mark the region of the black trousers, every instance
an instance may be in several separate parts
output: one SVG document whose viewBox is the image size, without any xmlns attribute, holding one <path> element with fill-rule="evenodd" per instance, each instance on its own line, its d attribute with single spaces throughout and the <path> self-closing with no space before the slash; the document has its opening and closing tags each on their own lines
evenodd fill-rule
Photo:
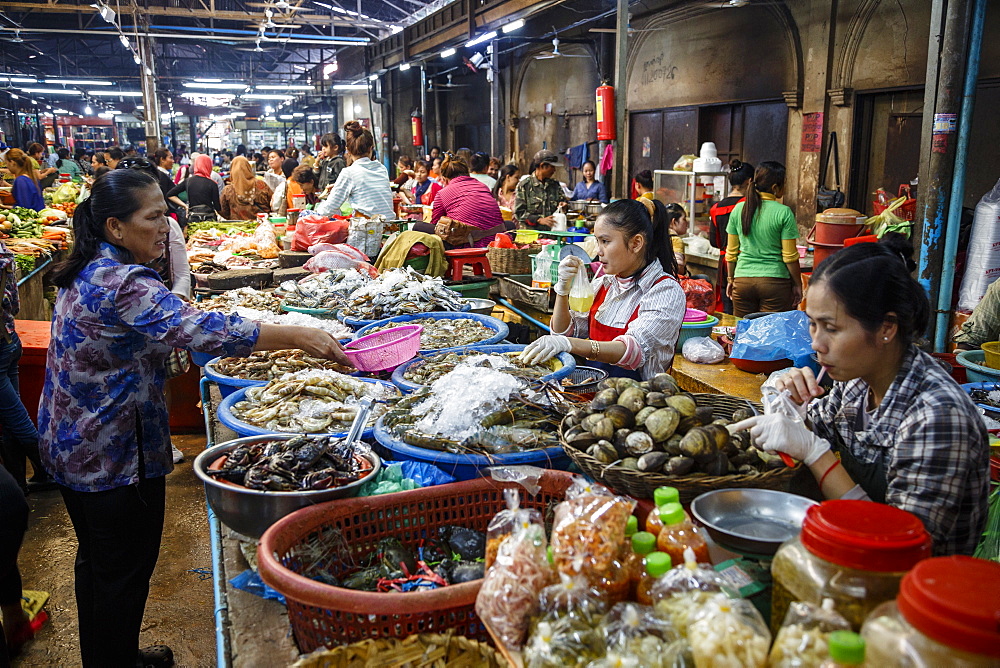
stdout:
<svg viewBox="0 0 1000 668">
<path fill-rule="evenodd" d="M 150 479 L 143 479 L 137 484 L 101 492 L 78 492 L 62 486 L 60 488 L 79 543 L 75 565 L 75 583 L 82 661 L 85 668 L 134 668 L 138 656 L 140 628 L 149 591 L 149 583 L 157 561 L 164 521 L 165 477 Z"/>
<path fill-rule="evenodd" d="M 12 475 L 0 465 L 0 606 L 12 605 L 20 601 L 22 593 L 22 583 L 17 564 L 18 553 L 27 527 L 29 509 L 23 493 Z M 9 665 L 2 624 L 0 624 L 0 667 L 5 667 Z"/>
</svg>

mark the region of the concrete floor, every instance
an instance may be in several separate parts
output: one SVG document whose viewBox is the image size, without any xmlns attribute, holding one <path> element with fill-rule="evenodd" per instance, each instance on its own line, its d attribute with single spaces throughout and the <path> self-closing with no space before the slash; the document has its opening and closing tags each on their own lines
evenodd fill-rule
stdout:
<svg viewBox="0 0 1000 668">
<path fill-rule="evenodd" d="M 203 487 L 192 471 L 192 460 L 206 446 L 204 435 L 174 435 L 173 441 L 187 456 L 167 478 L 165 527 L 159 560 L 153 577 L 140 640 L 141 645 L 166 644 L 172 648 L 177 666 L 192 667 L 213 666 L 215 662 L 215 639 L 212 579 L 189 571 L 199 568 L 210 574 L 212 563 Z M 73 569 L 76 547 L 75 536 L 59 492 L 53 491 L 30 495 L 31 518 L 19 560 L 25 589 L 48 591 L 52 595 L 46 608 L 51 618 L 15 662 L 13 666 L 80 666 Z"/>
</svg>

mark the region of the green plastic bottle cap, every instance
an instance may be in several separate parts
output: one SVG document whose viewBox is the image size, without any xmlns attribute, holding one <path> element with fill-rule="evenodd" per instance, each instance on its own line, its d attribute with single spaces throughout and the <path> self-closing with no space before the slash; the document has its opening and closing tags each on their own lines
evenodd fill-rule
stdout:
<svg viewBox="0 0 1000 668">
<path fill-rule="evenodd" d="M 670 555 L 662 552 L 652 552 L 645 556 L 646 569 L 648 574 L 652 577 L 656 578 L 660 577 L 669 571 L 672 567 L 672 561 Z"/>
<path fill-rule="evenodd" d="M 654 492 L 654 503 L 657 507 L 661 507 L 669 503 L 680 503 L 679 492 L 676 487 L 664 486 L 657 488 Z"/>
<path fill-rule="evenodd" d="M 631 536 L 638 532 L 638 518 L 631 514 L 628 519 L 626 524 L 625 533 L 626 537 Z"/>
<path fill-rule="evenodd" d="M 670 525 L 677 524 L 685 520 L 685 514 L 682 506 L 678 503 L 669 503 L 659 508 L 661 520 L 663 521 L 664 525 Z"/>
<path fill-rule="evenodd" d="M 554 564 L 554 556 L 553 549 L 551 545 L 549 545 L 546 552 L 547 560 L 550 565 Z"/>
<path fill-rule="evenodd" d="M 865 659 L 865 641 L 859 634 L 849 631 L 835 631 L 829 635 L 828 645 L 830 657 L 839 664 L 848 665 L 861 665 Z"/>
<path fill-rule="evenodd" d="M 655 551 L 656 545 L 656 536 L 648 532 L 636 532 L 631 538 L 633 550 L 636 554 L 643 555 L 647 555 Z"/>
</svg>

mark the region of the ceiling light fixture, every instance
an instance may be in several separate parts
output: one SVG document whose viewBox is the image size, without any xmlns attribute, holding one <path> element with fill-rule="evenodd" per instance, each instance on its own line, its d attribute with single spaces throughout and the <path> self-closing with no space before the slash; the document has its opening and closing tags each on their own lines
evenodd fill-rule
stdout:
<svg viewBox="0 0 1000 668">
<path fill-rule="evenodd" d="M 470 48 L 475 46 L 484 42 L 491 41 L 497 37 L 497 31 L 491 31 L 466 43 L 464 47 Z"/>
<path fill-rule="evenodd" d="M 310 91 L 314 90 L 314 86 L 310 85 L 277 85 L 263 84 L 261 85 L 256 85 L 254 90 L 293 90 Z"/>
<path fill-rule="evenodd" d="M 84 113 L 89 116 L 93 114 L 92 108 L 88 105 L 84 108 Z"/>
<path fill-rule="evenodd" d="M 54 89 L 32 88 L 18 88 L 23 92 L 50 95 L 82 95 L 82 92 L 74 89 Z"/>
<path fill-rule="evenodd" d="M 457 51 L 455 48 L 449 48 L 441 52 L 440 56 L 443 58 L 448 58 L 455 55 Z"/>
<path fill-rule="evenodd" d="M 365 84 L 337 84 L 332 86 L 332 90 L 367 90 L 369 85 Z"/>
<path fill-rule="evenodd" d="M 222 83 L 223 81 L 222 79 L 214 78 L 195 78 L 193 82 L 200 83 Z"/>
<path fill-rule="evenodd" d="M 412 67 L 410 63 L 402 63 L 399 67 L 399 71 L 403 72 L 408 70 Z"/>
<path fill-rule="evenodd" d="M 268 94 L 253 93 L 249 94 L 242 95 L 242 99 L 253 100 L 288 100 L 293 98 L 295 96 L 275 94 Z"/>
<path fill-rule="evenodd" d="M 44 84 L 61 85 L 102 86 L 110 86 L 114 84 L 108 81 L 90 80 L 82 79 L 78 80 L 68 79 L 45 79 Z"/>
<path fill-rule="evenodd" d="M 516 31 L 524 27 L 525 23 L 523 19 L 519 19 L 507 24 L 502 27 L 502 32 L 506 34 Z"/>
<path fill-rule="evenodd" d="M 215 90 L 245 90 L 248 86 L 243 83 L 211 83 L 189 82 L 185 82 L 181 85 L 186 88 L 199 88 Z"/>
<path fill-rule="evenodd" d="M 39 82 L 35 78 L 16 76 L 6 76 L 0 75 L 0 83 L 23 83 L 34 84 Z"/>
<path fill-rule="evenodd" d="M 369 81 L 373 81 L 371 82 L 377 81 L 378 77 L 378 74 L 374 74 L 374 73 L 368 77 Z"/>
<path fill-rule="evenodd" d="M 143 92 L 137 91 L 126 91 L 104 90 L 92 90 L 87 92 L 88 95 L 97 96 L 122 97 L 141 97 Z"/>
</svg>

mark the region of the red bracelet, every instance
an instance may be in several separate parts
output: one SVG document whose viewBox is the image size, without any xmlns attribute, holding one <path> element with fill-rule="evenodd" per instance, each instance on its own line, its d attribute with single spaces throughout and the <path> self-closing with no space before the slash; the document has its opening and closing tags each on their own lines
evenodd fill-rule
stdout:
<svg viewBox="0 0 1000 668">
<path fill-rule="evenodd" d="M 819 487 L 822 491 L 823 484 L 827 476 L 841 463 L 839 459 L 835 458 L 835 462 L 831 465 L 821 477 L 819 481 Z"/>
</svg>

